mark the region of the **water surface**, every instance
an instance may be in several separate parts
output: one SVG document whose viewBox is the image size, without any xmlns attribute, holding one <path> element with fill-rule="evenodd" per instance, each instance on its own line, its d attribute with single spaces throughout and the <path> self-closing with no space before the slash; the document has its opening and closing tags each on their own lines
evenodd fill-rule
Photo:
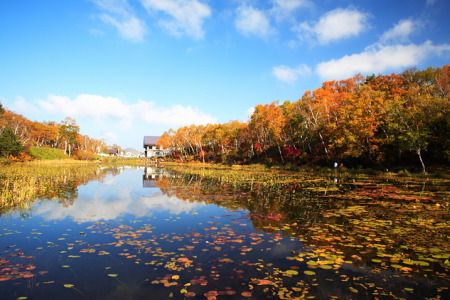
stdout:
<svg viewBox="0 0 450 300">
<path fill-rule="evenodd" d="M 386 184 L 383 195 L 370 202 L 361 199 L 381 192 L 367 181 L 344 178 L 320 178 L 315 181 L 324 183 L 326 188 L 315 184 L 303 193 L 277 193 L 273 195 L 262 190 L 239 191 L 218 186 L 193 177 L 173 176 L 163 169 L 139 168 L 112 169 L 101 178 L 79 186 L 73 198 L 36 201 L 30 210 L 6 213 L 0 217 L 0 299 L 139 299 L 299 299 L 306 297 L 321 299 L 417 299 L 450 297 L 448 233 L 449 225 L 448 214 L 426 204 L 398 198 L 389 208 L 382 203 L 397 195 L 402 195 L 398 184 Z M 442 200 L 446 186 L 428 184 L 422 196 Z"/>
</svg>

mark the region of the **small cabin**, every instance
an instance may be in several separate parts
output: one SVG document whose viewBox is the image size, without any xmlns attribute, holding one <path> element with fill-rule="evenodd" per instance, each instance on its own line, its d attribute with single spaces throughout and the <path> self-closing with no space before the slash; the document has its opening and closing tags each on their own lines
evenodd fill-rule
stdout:
<svg viewBox="0 0 450 300">
<path fill-rule="evenodd" d="M 157 142 L 160 137 L 161 136 L 144 136 L 143 146 L 144 148 L 145 157 L 161 157 L 165 156 L 165 152 L 163 148 L 157 146 Z"/>
<path fill-rule="evenodd" d="M 119 150 L 116 148 L 112 148 L 108 149 L 108 152 L 109 156 L 118 156 L 119 154 Z"/>
</svg>

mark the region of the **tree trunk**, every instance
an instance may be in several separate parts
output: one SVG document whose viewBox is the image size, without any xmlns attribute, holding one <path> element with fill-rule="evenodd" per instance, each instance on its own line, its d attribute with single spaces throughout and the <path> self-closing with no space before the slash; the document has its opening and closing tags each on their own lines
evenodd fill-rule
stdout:
<svg viewBox="0 0 450 300">
<path fill-rule="evenodd" d="M 283 165 L 284 163 L 284 159 L 282 153 L 281 147 L 278 145 L 278 148 L 280 156 L 282 163 Z"/>
<path fill-rule="evenodd" d="M 421 154 L 421 150 L 419 147 L 416 151 L 416 152 L 418 156 L 422 167 L 423 173 L 426 173 L 426 167 L 423 161 Z"/>
<path fill-rule="evenodd" d="M 68 152 L 67 153 L 68 147 L 68 142 L 66 141 L 65 140 L 64 145 L 65 149 L 64 147 L 64 153 L 67 154 Z"/>
<path fill-rule="evenodd" d="M 327 148 L 323 138 L 320 132 L 319 131 L 319 136 L 322 144 L 324 147 L 324 149 L 327 159 L 329 159 L 328 149 Z"/>
</svg>

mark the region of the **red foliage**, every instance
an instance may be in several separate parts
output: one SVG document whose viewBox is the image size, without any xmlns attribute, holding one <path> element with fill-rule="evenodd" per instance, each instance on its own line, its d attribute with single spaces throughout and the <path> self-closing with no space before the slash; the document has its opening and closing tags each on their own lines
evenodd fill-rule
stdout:
<svg viewBox="0 0 450 300">
<path fill-rule="evenodd" d="M 289 159 L 294 159 L 300 156 L 301 154 L 301 150 L 291 146 L 285 146 L 283 149 L 282 154 L 284 158 Z"/>
</svg>

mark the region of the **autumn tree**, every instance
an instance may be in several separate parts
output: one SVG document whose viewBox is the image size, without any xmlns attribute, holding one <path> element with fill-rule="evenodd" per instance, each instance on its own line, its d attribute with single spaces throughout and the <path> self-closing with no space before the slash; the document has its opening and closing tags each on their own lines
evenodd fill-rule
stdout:
<svg viewBox="0 0 450 300">
<path fill-rule="evenodd" d="M 60 124 L 53 122 L 33 122 L 32 126 L 33 134 L 33 141 L 36 146 L 45 146 L 54 148 L 58 147 L 60 130 Z"/>
<path fill-rule="evenodd" d="M 422 71 L 414 69 L 407 70 L 401 74 L 405 80 L 407 92 L 403 99 L 402 108 L 396 116 L 399 120 L 397 129 L 398 137 L 401 140 L 400 147 L 406 150 L 410 150 L 416 153 L 422 167 L 423 172 L 427 172 L 423 157 L 423 152 L 427 150 L 431 138 L 433 134 L 433 124 L 437 122 L 444 116 L 441 112 L 447 112 L 448 106 L 444 105 L 437 93 L 436 86 L 436 70 L 431 67 Z"/>
<path fill-rule="evenodd" d="M 383 94 L 370 88 L 370 86 L 363 84 L 363 77 L 357 74 L 355 77 L 337 82 L 334 87 L 333 95 L 337 98 L 338 105 L 332 122 L 327 125 L 329 137 L 330 147 L 338 159 L 357 159 L 366 156 L 372 161 L 376 160 L 377 142 L 374 138 L 379 126 L 383 113 L 382 109 L 384 101 Z"/>
<path fill-rule="evenodd" d="M 21 115 L 8 110 L 3 113 L 3 123 L 5 128 L 10 128 L 23 145 L 28 146 L 32 144 L 32 136 L 33 138 L 32 129 L 32 122 Z"/>
<path fill-rule="evenodd" d="M 79 141 L 79 127 L 74 119 L 67 117 L 63 122 L 62 120 L 61 124 L 59 132 L 59 136 L 61 141 L 64 146 L 64 152 L 70 156 L 72 153 L 73 148 L 76 147 L 76 146 Z"/>
<path fill-rule="evenodd" d="M 320 162 L 341 161 L 366 164 L 406 163 L 411 158 L 417 159 L 425 172 L 425 160 L 432 158 L 450 162 L 450 66 L 436 69 L 431 68 L 421 71 L 414 69 L 408 70 L 401 74 L 381 75 L 373 75 L 363 78 L 360 74 L 345 80 L 324 82 L 322 86 L 313 91 L 308 91 L 296 102 L 285 101 L 281 106 L 278 102 L 256 105 L 248 123 L 234 122 L 204 126 L 186 126 L 167 132 L 161 137 L 161 141 L 173 148 L 178 149 L 183 156 L 199 157 L 202 161 L 206 158 L 221 161 L 243 161 L 254 159 L 272 159 L 275 151 L 279 153 L 280 161 L 284 162 L 286 158 L 293 159 L 304 162 Z"/>
<path fill-rule="evenodd" d="M 305 150 L 306 148 L 308 138 L 307 137 L 309 132 L 306 128 L 305 118 L 302 109 L 301 100 L 295 102 L 287 101 L 283 102 L 281 106 L 282 111 L 286 121 L 283 131 L 286 143 L 283 156 L 286 158 L 294 159 L 298 157 L 301 153 L 301 149 Z"/>
<path fill-rule="evenodd" d="M 286 119 L 281 108 L 276 101 L 271 103 L 272 104 L 260 105 L 255 106 L 249 122 L 249 129 L 253 137 L 254 143 L 267 156 L 267 150 L 271 147 L 276 147 L 280 155 L 281 160 L 284 164 L 281 147 L 284 145 L 285 139 L 283 132 L 283 129 L 286 123 Z"/>
<path fill-rule="evenodd" d="M 315 97 L 315 93 L 307 90 L 299 101 L 303 129 L 304 131 L 304 138 L 307 150 L 311 158 L 321 160 L 324 158 L 329 161 L 329 143 L 326 134 L 326 126 L 328 118 L 326 111 L 322 108 L 322 104 L 319 99 Z"/>
</svg>

